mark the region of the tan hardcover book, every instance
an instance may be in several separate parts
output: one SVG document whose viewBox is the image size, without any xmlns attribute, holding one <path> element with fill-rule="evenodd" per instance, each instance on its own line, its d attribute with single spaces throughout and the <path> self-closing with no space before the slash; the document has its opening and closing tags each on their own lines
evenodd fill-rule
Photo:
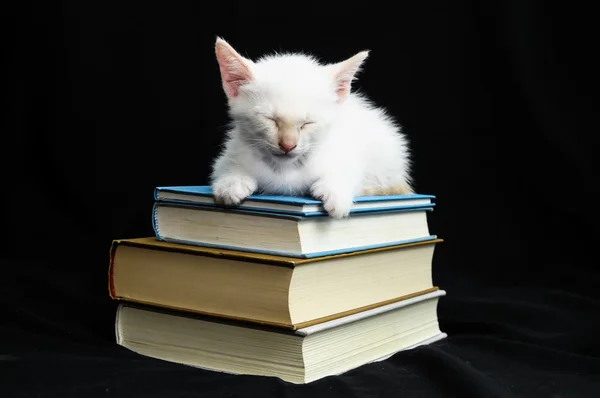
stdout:
<svg viewBox="0 0 600 398">
<path fill-rule="evenodd" d="M 110 250 L 109 285 L 110 296 L 114 299 L 215 316 L 272 325 L 294 330 L 328 321 L 438 290 L 433 284 L 431 268 L 435 246 L 441 239 L 307 259 L 212 248 L 163 242 L 153 237 L 145 238 L 115 240 Z"/>
</svg>

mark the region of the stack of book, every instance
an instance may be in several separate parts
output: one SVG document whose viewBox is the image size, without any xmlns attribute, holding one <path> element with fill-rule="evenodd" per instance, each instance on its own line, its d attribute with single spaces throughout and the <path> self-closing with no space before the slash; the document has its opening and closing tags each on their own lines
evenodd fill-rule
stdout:
<svg viewBox="0 0 600 398">
<path fill-rule="evenodd" d="M 349 217 L 342 219 L 329 218 L 318 199 L 253 194 L 239 206 L 225 208 L 216 204 L 209 186 L 156 187 L 152 218 L 155 233 L 154 237 L 114 240 L 111 248 L 109 278 L 110 297 L 119 301 L 116 319 L 117 344 L 142 355 L 220 372 L 276 377 L 292 383 L 305 383 L 346 372 L 368 363 L 384 359 L 400 351 L 436 341 L 447 336 L 440 330 L 437 314 L 438 299 L 446 293 L 432 283 L 432 264 L 435 246 L 443 240 L 430 233 L 427 217 L 435 205 L 433 195 L 366 196 L 357 198 Z"/>
</svg>

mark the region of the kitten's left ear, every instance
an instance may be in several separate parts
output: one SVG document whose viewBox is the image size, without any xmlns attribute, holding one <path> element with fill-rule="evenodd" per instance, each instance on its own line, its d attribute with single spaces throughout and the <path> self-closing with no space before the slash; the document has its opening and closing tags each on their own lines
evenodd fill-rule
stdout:
<svg viewBox="0 0 600 398">
<path fill-rule="evenodd" d="M 337 95 L 339 104 L 344 101 L 350 93 L 352 81 L 355 80 L 356 76 L 369 54 L 369 50 L 365 50 L 344 61 L 334 64 L 330 66 L 333 76 Z"/>
<path fill-rule="evenodd" d="M 215 48 L 217 58 L 221 75 L 223 88 L 229 98 L 237 97 L 241 86 L 251 81 L 254 77 L 252 69 L 253 62 L 243 57 L 228 43 L 223 39 L 218 37 L 216 41 Z"/>
</svg>

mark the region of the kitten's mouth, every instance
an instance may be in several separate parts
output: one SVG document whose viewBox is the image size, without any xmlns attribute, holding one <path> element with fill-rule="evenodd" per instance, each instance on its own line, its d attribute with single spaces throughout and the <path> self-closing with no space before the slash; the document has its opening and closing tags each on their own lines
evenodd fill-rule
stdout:
<svg viewBox="0 0 600 398">
<path fill-rule="evenodd" d="M 287 153 L 279 151 L 272 151 L 272 154 L 276 157 L 280 159 L 287 159 L 291 160 L 296 158 L 297 157 L 299 153 L 295 152 L 289 152 Z"/>
<path fill-rule="evenodd" d="M 307 155 L 307 151 L 293 151 L 288 153 L 272 148 L 263 152 L 263 157 L 264 161 L 271 165 L 271 167 L 276 169 L 280 167 L 291 167 L 299 163 L 303 164 Z"/>
</svg>

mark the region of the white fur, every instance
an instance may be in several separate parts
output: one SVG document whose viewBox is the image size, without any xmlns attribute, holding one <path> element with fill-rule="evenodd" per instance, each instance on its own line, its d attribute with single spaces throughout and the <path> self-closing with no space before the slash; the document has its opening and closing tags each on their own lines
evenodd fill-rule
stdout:
<svg viewBox="0 0 600 398">
<path fill-rule="evenodd" d="M 350 92 L 350 85 L 369 52 L 362 52 L 341 63 L 322 65 L 315 58 L 302 54 L 278 54 L 265 57 L 255 62 L 243 57 L 222 39 L 217 38 L 216 50 L 232 122 L 223 151 L 215 161 L 211 181 L 217 200 L 228 205 L 237 205 L 253 192 L 294 195 L 310 195 L 324 201 L 324 207 L 333 218 L 347 217 L 355 196 L 376 192 L 411 193 L 410 162 L 406 139 L 400 129 L 382 109 L 376 107 L 362 95 Z M 278 143 L 284 141 L 296 143 L 296 148 L 285 156 Z M 275 123 L 270 117 L 279 118 Z"/>
</svg>

